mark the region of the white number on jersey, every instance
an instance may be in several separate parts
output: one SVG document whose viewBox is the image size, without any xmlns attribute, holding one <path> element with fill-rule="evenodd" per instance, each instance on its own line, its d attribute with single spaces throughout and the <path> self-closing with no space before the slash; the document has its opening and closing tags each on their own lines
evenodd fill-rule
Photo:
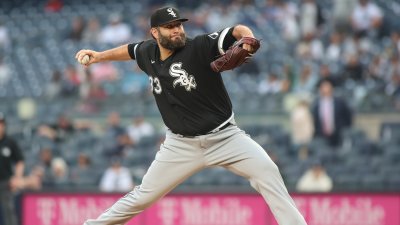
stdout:
<svg viewBox="0 0 400 225">
<path fill-rule="evenodd" d="M 154 90 L 154 93 L 159 94 L 162 92 L 162 89 L 160 81 L 157 77 L 152 78 L 154 77 L 149 76 L 150 84 L 152 93 Z"/>
</svg>

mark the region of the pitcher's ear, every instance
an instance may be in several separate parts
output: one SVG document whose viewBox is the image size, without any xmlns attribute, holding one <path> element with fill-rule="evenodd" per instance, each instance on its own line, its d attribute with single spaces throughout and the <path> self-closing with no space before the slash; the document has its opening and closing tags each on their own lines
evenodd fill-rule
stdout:
<svg viewBox="0 0 400 225">
<path fill-rule="evenodd" d="M 154 39 L 156 40 L 158 36 L 158 30 L 155 28 L 151 28 L 150 30 L 150 34 L 153 38 Z"/>
</svg>

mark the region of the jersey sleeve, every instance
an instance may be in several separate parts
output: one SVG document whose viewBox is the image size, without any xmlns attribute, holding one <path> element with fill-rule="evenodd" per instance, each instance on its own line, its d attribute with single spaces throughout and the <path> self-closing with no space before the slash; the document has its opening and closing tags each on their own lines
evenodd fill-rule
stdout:
<svg viewBox="0 0 400 225">
<path fill-rule="evenodd" d="M 207 34 L 198 36 L 195 39 L 197 43 L 200 47 L 201 54 L 204 59 L 208 59 L 210 63 L 212 61 L 216 58 L 216 57 L 224 53 L 236 40 L 232 34 L 233 31 L 233 27 L 229 27 L 224 29 L 217 32 Z"/>
<path fill-rule="evenodd" d="M 138 42 L 140 43 L 134 43 L 128 44 L 128 52 L 130 56 L 133 60 L 136 60 L 137 58 L 137 50 L 140 45 L 143 42 Z"/>
<path fill-rule="evenodd" d="M 146 62 L 148 63 L 152 49 L 152 48 L 155 43 L 153 40 L 148 40 L 137 43 L 129 44 L 128 45 L 128 50 L 130 57 L 136 61 L 138 65 L 141 70 L 148 74 L 147 67 L 148 69 L 148 64 L 146 67 Z"/>
</svg>

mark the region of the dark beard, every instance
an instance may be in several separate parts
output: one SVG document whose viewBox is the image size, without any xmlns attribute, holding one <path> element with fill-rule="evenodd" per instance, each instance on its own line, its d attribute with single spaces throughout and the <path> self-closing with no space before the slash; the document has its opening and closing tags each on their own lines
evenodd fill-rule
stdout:
<svg viewBox="0 0 400 225">
<path fill-rule="evenodd" d="M 161 46 L 169 50 L 171 50 L 173 51 L 181 48 L 185 46 L 186 41 L 186 37 L 185 33 L 180 34 L 180 39 L 173 41 L 166 36 L 163 36 L 159 31 L 159 42 Z"/>
</svg>

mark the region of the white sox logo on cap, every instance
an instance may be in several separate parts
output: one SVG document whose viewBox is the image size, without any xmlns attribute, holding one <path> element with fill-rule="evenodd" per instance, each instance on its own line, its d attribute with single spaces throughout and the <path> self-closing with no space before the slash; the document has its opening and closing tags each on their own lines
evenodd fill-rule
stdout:
<svg viewBox="0 0 400 225">
<path fill-rule="evenodd" d="M 174 12 L 172 8 L 168 8 L 167 11 L 168 12 L 170 12 L 168 14 L 174 17 L 176 17 L 176 13 Z"/>
<path fill-rule="evenodd" d="M 175 9 L 177 8 L 169 7 L 165 7 L 157 10 L 152 14 L 150 22 L 151 27 L 157 27 L 175 21 L 184 22 L 188 20 L 189 19 L 183 18 L 181 18 L 180 15 L 179 10 Z"/>
</svg>

